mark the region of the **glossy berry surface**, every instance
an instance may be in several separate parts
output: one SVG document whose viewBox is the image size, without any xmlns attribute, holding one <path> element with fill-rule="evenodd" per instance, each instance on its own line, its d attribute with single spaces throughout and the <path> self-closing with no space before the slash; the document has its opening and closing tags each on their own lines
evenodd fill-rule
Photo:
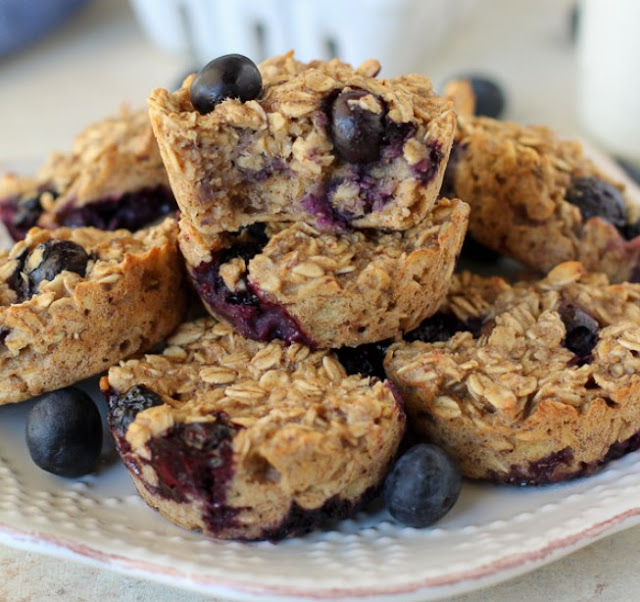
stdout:
<svg viewBox="0 0 640 602">
<path fill-rule="evenodd" d="M 77 477 L 93 472 L 100 455 L 102 443 L 102 423 L 99 411 L 94 403 L 86 393 L 76 388 L 66 388 L 46 394 L 31 409 L 28 415 L 26 425 L 26 437 L 28 449 L 35 464 L 46 471 L 64 477 Z"/>
<path fill-rule="evenodd" d="M 387 340 L 379 342 L 366 344 L 355 347 L 342 347 L 334 351 L 348 375 L 360 374 L 365 377 L 376 377 L 382 380 L 386 379 L 386 375 L 383 364 L 386 351 L 391 341 Z"/>
<path fill-rule="evenodd" d="M 113 394 L 109 397 L 109 423 L 111 428 L 123 434 L 126 433 L 129 426 L 134 420 L 137 413 L 151 407 L 157 406 L 162 404 L 162 400 L 159 395 L 144 385 L 135 385 L 121 395 Z"/>
<path fill-rule="evenodd" d="M 478 116 L 484 116 L 496 119 L 500 118 L 504 111 L 506 104 L 506 96 L 503 90 L 499 84 L 490 78 L 478 75 L 471 75 L 467 77 L 471 85 L 475 98 L 475 107 L 474 114 Z"/>
<path fill-rule="evenodd" d="M 592 316 L 580 308 L 571 303 L 566 303 L 560 309 L 560 315 L 566 329 L 566 334 L 564 342 L 564 346 L 575 354 L 577 364 L 583 364 L 590 361 L 592 352 L 599 339 L 599 324 Z"/>
<path fill-rule="evenodd" d="M 413 527 L 425 527 L 433 524 L 447 514 L 459 497 L 462 482 L 460 472 L 454 461 L 440 448 L 434 445 L 421 443 L 410 448 L 397 462 L 385 480 L 383 493 L 385 505 L 392 517 L 402 524 Z"/>
<path fill-rule="evenodd" d="M 216 105 L 228 98 L 234 98 L 244 102 L 257 98 L 261 94 L 262 86 L 262 80 L 261 75 L 255 63 L 245 56 L 237 54 L 229 54 L 217 58 L 211 61 L 200 70 L 192 82 L 190 89 L 190 93 L 192 104 L 199 113 L 206 114 L 212 111 Z"/>
<path fill-rule="evenodd" d="M 379 158 L 384 126 L 383 122 L 384 114 L 382 102 L 376 98 L 379 108 L 378 112 L 369 111 L 363 108 L 357 101 L 371 94 L 364 90 L 342 91 L 335 99 L 331 105 L 330 112 L 330 135 L 336 151 L 340 157 L 350 163 L 365 163 L 373 161 Z"/>
<path fill-rule="evenodd" d="M 621 192 L 613 185 L 598 178 L 590 177 L 573 178 L 565 196 L 566 200 L 579 208 L 582 216 L 585 221 L 593 217 L 601 217 L 618 228 L 623 229 L 627 223 L 627 210 Z"/>
<path fill-rule="evenodd" d="M 38 292 L 40 283 L 46 280 L 50 281 L 63 271 L 70 271 L 84 276 L 89 258 L 87 252 L 79 245 L 71 241 L 50 239 L 38 245 L 27 254 L 19 256 L 18 265 L 9 283 L 17 293 L 19 302 L 26 300 Z"/>
</svg>

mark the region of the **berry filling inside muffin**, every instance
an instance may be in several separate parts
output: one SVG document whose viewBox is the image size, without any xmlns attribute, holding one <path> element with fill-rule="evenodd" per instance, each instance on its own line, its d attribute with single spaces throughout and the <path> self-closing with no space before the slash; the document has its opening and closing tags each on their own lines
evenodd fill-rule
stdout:
<svg viewBox="0 0 640 602">
<path fill-rule="evenodd" d="M 241 335 L 259 341 L 267 341 L 276 338 L 289 343 L 298 342 L 315 349 L 316 344 L 302 329 L 296 320 L 287 312 L 286 308 L 261 298 L 260 292 L 248 281 L 246 267 L 251 259 L 263 248 L 267 241 L 263 226 L 257 224 L 240 232 L 231 246 L 212 253 L 212 260 L 201 264 L 191 272 L 197 289 L 204 302 L 218 315 L 230 321 Z M 234 291 L 229 288 L 221 272 L 222 267 L 239 260 L 242 264 L 242 273 L 234 285 Z"/>
<path fill-rule="evenodd" d="M 104 230 L 113 230 L 124 228 L 132 231 L 136 231 L 176 211 L 177 205 L 172 193 L 167 187 L 161 185 L 155 187 L 143 188 L 133 192 L 127 192 L 118 197 L 106 198 L 82 205 L 71 203 L 64 206 L 57 211 L 55 218 L 57 224 L 70 227 L 80 227 L 91 226 Z"/>
<path fill-rule="evenodd" d="M 36 226 L 40 217 L 44 210 L 42 204 L 41 197 L 45 194 L 51 195 L 52 200 L 59 196 L 55 190 L 48 188 L 44 188 L 33 196 L 26 198 L 21 198 L 17 196 L 11 196 L 0 201 L 0 219 L 7 229 L 10 235 L 15 241 L 23 239 L 30 228 Z"/>
</svg>

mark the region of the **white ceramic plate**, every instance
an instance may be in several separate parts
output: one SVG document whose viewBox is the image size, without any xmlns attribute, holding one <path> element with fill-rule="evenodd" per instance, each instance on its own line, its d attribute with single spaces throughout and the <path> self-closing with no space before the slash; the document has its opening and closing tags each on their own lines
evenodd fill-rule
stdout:
<svg viewBox="0 0 640 602">
<path fill-rule="evenodd" d="M 147 507 L 137 495 L 126 471 L 116 458 L 110 440 L 103 453 L 104 461 L 97 474 L 77 480 L 63 480 L 40 470 L 30 461 L 24 440 L 24 419 L 34 401 L 0 408 L 0 541 L 8 545 L 97 564 L 103 567 L 218 596 L 244 600 L 325 599 L 427 600 L 463 593 L 525 573 L 603 537 L 640 522 L 640 451 L 613 462 L 597 475 L 563 484 L 536 488 L 513 488 L 465 483 L 458 504 L 434 528 L 419 530 L 396 525 L 384 510 L 358 515 L 355 519 L 337 523 L 305 537 L 273 544 L 213 541 L 173 526 Z M 84 384 L 103 406 L 94 381 Z"/>
<path fill-rule="evenodd" d="M 459 502 L 434 528 L 420 530 L 397 526 L 384 511 L 358 515 L 356 519 L 328 525 L 326 530 L 277 544 L 212 541 L 172 525 L 146 506 L 137 495 L 127 473 L 107 445 L 106 459 L 97 474 L 77 480 L 65 480 L 41 471 L 30 461 L 24 440 L 24 419 L 33 402 L 0 407 L 0 542 L 57 556 L 76 558 L 116 570 L 223 597 L 242 599 L 356 599 L 370 597 L 398 600 L 427 600 L 469 591 L 534 569 L 609 534 L 640 522 L 640 456 L 637 452 L 612 463 L 598 475 L 566 484 L 537 488 L 512 488 L 465 483 Z"/>
</svg>

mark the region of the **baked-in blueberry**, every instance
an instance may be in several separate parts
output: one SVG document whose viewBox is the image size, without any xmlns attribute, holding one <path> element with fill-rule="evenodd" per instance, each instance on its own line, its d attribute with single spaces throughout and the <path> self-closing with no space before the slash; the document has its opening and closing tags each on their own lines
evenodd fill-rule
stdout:
<svg viewBox="0 0 640 602">
<path fill-rule="evenodd" d="M 599 339 L 599 324 L 592 316 L 574 304 L 568 302 L 562 304 L 560 311 L 560 315 L 566 329 L 566 335 L 563 343 L 566 348 L 573 352 L 576 356 L 576 363 L 581 365 L 590 361 L 592 352 Z"/>
<path fill-rule="evenodd" d="M 18 265 L 9 283 L 18 295 L 18 301 L 22 302 L 38 292 L 40 283 L 44 281 L 50 281 L 63 271 L 70 271 L 84 276 L 89 258 L 87 252 L 79 245 L 69 240 L 62 240 L 50 239 L 38 245 L 28 253 L 23 254 L 18 257 Z"/>
<path fill-rule="evenodd" d="M 124 395 L 111 394 L 108 398 L 109 408 L 109 422 L 112 429 L 122 434 L 126 433 L 129 426 L 134 419 L 138 412 L 162 404 L 162 400 L 159 395 L 144 385 L 136 385 L 127 390 Z"/>
<path fill-rule="evenodd" d="M 37 245 L 25 262 L 25 268 L 24 272 L 30 280 L 32 291 L 36 291 L 43 280 L 51 281 L 63 271 L 70 271 L 84 276 L 89 256 L 83 247 L 69 240 L 59 240 L 52 239 Z"/>
<path fill-rule="evenodd" d="M 102 444 L 102 423 L 99 411 L 89 396 L 82 390 L 70 387 L 46 394 L 29 412 L 26 424 L 26 438 L 28 448 L 33 461 L 44 470 L 63 477 L 79 477 L 94 470 L 100 455 Z"/>
<path fill-rule="evenodd" d="M 238 54 L 229 54 L 217 58 L 211 61 L 200 70 L 192 82 L 190 89 L 191 100 L 194 107 L 200 114 L 206 114 L 212 111 L 216 105 L 228 98 L 235 98 L 245 102 L 256 98 L 261 94 L 262 86 L 262 79 L 258 68 L 255 63 L 245 56 Z"/>
<path fill-rule="evenodd" d="M 354 89 L 341 92 L 336 97 L 330 107 L 330 135 L 337 153 L 341 158 L 350 163 L 366 163 L 379 159 L 384 127 L 384 108 L 381 100 L 365 90 Z M 363 108 L 358 101 L 367 96 L 372 96 L 377 106 L 378 111 L 371 111 Z"/>
<path fill-rule="evenodd" d="M 622 229 L 627 225 L 627 211 L 623 197 L 619 189 L 607 182 L 594 177 L 573 178 L 565 195 L 565 199 L 579 208 L 582 216 L 585 221 L 593 217 L 600 217 L 612 224 L 617 228 Z"/>
<path fill-rule="evenodd" d="M 12 197 L 4 199 L 0 202 L 0 219 L 6 227 L 13 240 L 22 240 L 26 235 L 29 229 L 37 225 L 39 219 L 44 210 L 41 201 L 43 194 L 49 194 L 54 199 L 58 196 L 55 190 L 47 188 L 38 191 L 34 196 L 26 198 Z"/>
<path fill-rule="evenodd" d="M 407 342 L 420 341 L 430 343 L 448 341 L 456 332 L 470 331 L 475 339 L 480 335 L 484 320 L 481 318 L 471 318 L 466 321 L 460 320 L 454 313 L 440 311 L 427 318 L 415 329 L 406 333 L 403 337 Z"/>
<path fill-rule="evenodd" d="M 334 351 L 339 360 L 349 375 L 359 374 L 363 376 L 377 377 L 383 381 L 386 377 L 383 364 L 386 351 L 391 341 L 387 340 L 379 342 L 361 345 L 356 347 L 342 347 Z"/>
<path fill-rule="evenodd" d="M 150 225 L 162 218 L 177 211 L 177 206 L 172 191 L 165 186 L 159 186 L 142 188 L 132 192 L 128 192 L 117 198 L 106 198 L 82 205 L 68 204 L 57 211 L 55 218 L 57 224 L 73 228 L 90 226 L 109 231 L 124 228 L 133 232 Z"/>
<path fill-rule="evenodd" d="M 386 507 L 393 518 L 403 524 L 414 527 L 426 527 L 436 522 L 449 512 L 459 497 L 462 482 L 460 472 L 457 466 L 447 453 L 437 446 L 421 443 L 409 449 L 397 462 L 385 481 L 383 494 Z"/>
</svg>

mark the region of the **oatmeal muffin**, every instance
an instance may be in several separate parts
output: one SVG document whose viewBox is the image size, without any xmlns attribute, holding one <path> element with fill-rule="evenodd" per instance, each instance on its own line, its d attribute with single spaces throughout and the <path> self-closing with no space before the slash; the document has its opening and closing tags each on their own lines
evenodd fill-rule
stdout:
<svg viewBox="0 0 640 602">
<path fill-rule="evenodd" d="M 209 237 L 257 223 L 272 221 L 302 221 L 322 230 L 365 228 L 407 229 L 425 219 L 438 194 L 454 134 L 455 119 L 450 102 L 436 95 L 427 76 L 409 75 L 390 80 L 375 78 L 381 66 L 375 61 L 368 61 L 356 69 L 339 61 L 302 63 L 289 53 L 261 63 L 256 97 L 246 101 L 229 97 L 203 115 L 195 108 L 190 89 L 196 76 L 190 76 L 176 93 L 157 88 L 149 99 L 151 120 L 180 210 L 202 236 Z"/>
<path fill-rule="evenodd" d="M 509 285 L 499 278 L 485 279 L 465 273 L 455 276 L 449 296 L 440 313 L 423 324 L 409 342 L 394 343 L 387 352 L 385 369 L 404 397 L 410 427 L 451 453 L 467 477 L 517 485 L 555 482 L 593 472 L 602 464 L 640 447 L 640 284 L 609 284 L 606 275 L 589 273 L 576 261 L 559 264 L 541 281 Z"/>
<path fill-rule="evenodd" d="M 123 111 L 117 116 L 92 124 L 77 136 L 71 153 L 52 153 L 35 176 L 20 176 L 14 173 L 5 174 L 0 180 L 0 218 L 15 240 L 23 239 L 30 227 L 37 226 L 51 228 L 62 226 L 76 227 L 91 226 L 106 230 L 122 228 L 137 230 L 175 211 L 176 206 L 146 111 Z"/>
<path fill-rule="evenodd" d="M 141 496 L 164 516 L 179 526 L 203 531 L 208 536 L 229 539 L 279 539 L 308 532 L 326 518 L 347 518 L 376 490 L 390 467 L 405 428 L 404 410 L 387 383 L 348 375 L 330 351 L 312 351 L 297 343 L 287 346 L 280 342 L 261 343 L 242 338 L 228 326 L 207 318 L 183 324 L 171 337 L 163 353 L 125 362 L 112 368 L 100 384 L 109 402 L 108 421 L 119 451 Z"/>
<path fill-rule="evenodd" d="M 606 273 L 613 281 L 638 280 L 640 276 L 640 221 L 640 206 L 632 204 L 622 185 L 613 181 L 586 158 L 580 143 L 562 140 L 547 128 L 535 126 L 527 127 L 486 118 L 459 116 L 457 137 L 445 178 L 443 194 L 457 196 L 471 205 L 469 233 L 478 242 L 493 250 L 517 260 L 527 266 L 543 273 L 565 260 L 579 260 L 588 270 Z"/>
<path fill-rule="evenodd" d="M 226 320 L 245 337 L 264 341 L 276 338 L 289 342 L 296 341 L 314 348 L 323 348 L 360 345 L 394 336 L 399 331 L 410 330 L 435 311 L 445 295 L 466 230 L 468 206 L 458 200 L 441 199 L 423 222 L 404 231 L 356 230 L 328 233 L 303 222 L 287 223 L 255 224 L 236 233 L 220 235 L 214 248 L 203 248 L 204 243 L 191 223 L 180 220 L 180 245 L 195 287 L 212 315 Z"/>
<path fill-rule="evenodd" d="M 106 232 L 91 228 L 49 230 L 34 228 L 8 252 L 0 251 L 0 404 L 18 402 L 44 392 L 67 386 L 104 370 L 121 360 L 148 349 L 162 340 L 178 326 L 183 314 L 182 266 L 176 241 L 177 231 L 175 220 L 168 218 L 161 225 L 133 234 L 125 230 Z"/>
</svg>

